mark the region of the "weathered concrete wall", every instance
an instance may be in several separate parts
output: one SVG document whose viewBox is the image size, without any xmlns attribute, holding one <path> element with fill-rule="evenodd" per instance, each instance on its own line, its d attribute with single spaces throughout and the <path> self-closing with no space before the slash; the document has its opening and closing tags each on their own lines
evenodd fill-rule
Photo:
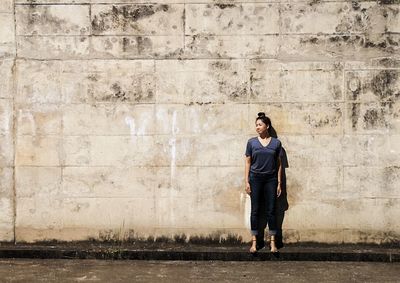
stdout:
<svg viewBox="0 0 400 283">
<path fill-rule="evenodd" d="M 400 57 L 400 6 L 398 1 L 231 1 L 227 2 L 162 0 L 157 4 L 148 4 L 144 1 L 80 0 L 11 0 L 0 2 L 0 38 L 1 144 L 0 240 L 14 239 L 18 241 L 108 239 L 125 239 L 131 237 L 185 236 L 224 237 L 231 234 L 247 240 L 249 202 L 243 188 L 243 156 L 246 140 L 254 134 L 254 117 L 262 109 L 271 117 L 275 128 L 286 149 L 290 166 L 287 170 L 289 208 L 284 225 L 287 241 L 354 242 L 386 242 L 400 240 L 400 119 Z"/>
<path fill-rule="evenodd" d="M 15 58 L 16 50 L 15 46 L 14 17 L 13 2 L 9 0 L 0 1 L 0 240 L 5 241 L 12 241 L 14 238 L 14 163 L 14 146 L 13 123 L 13 110 L 14 104 L 13 100 L 15 80 L 14 74 Z"/>
</svg>

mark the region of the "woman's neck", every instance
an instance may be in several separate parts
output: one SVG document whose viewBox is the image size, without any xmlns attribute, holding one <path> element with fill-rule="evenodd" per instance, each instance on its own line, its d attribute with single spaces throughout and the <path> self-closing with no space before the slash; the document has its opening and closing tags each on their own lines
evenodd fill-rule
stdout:
<svg viewBox="0 0 400 283">
<path fill-rule="evenodd" d="M 270 137 L 271 136 L 267 133 L 263 133 L 258 136 L 262 139 L 266 139 Z"/>
</svg>

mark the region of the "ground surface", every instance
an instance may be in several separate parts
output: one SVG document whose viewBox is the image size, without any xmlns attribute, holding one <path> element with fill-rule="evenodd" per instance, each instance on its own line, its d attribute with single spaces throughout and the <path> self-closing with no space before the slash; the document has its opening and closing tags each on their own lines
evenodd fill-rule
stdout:
<svg viewBox="0 0 400 283">
<path fill-rule="evenodd" d="M 338 262 L 273 262 L 269 261 L 263 262 L 235 262 L 213 261 L 128 261 L 84 260 L 16 259 L 6 260 L 2 259 L 0 263 L 0 282 L 172 282 L 176 283 L 187 282 L 299 282 L 400 282 L 400 263 Z"/>
</svg>

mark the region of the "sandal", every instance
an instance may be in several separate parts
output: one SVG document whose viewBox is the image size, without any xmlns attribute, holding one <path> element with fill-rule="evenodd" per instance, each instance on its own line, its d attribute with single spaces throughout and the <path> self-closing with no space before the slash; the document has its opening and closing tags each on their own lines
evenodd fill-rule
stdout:
<svg viewBox="0 0 400 283">
<path fill-rule="evenodd" d="M 252 245 L 249 251 L 253 254 L 257 252 L 257 248 L 253 243 Z M 253 238 L 252 243 L 256 242 L 258 240 L 254 239 Z"/>
<path fill-rule="evenodd" d="M 271 237 L 270 242 L 270 246 L 271 250 L 269 250 L 273 253 L 277 253 L 278 251 L 278 250 L 275 244 L 275 239 L 272 239 Z M 275 247 L 272 247 L 272 242 L 273 242 Z"/>
</svg>

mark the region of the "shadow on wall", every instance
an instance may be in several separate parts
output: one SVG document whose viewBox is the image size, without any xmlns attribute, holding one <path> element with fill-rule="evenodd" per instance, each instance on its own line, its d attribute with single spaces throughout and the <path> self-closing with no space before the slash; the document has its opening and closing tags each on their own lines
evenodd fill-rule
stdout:
<svg viewBox="0 0 400 283">
<path fill-rule="evenodd" d="M 276 205 L 276 209 L 275 211 L 278 229 L 276 240 L 277 247 L 279 248 L 283 247 L 283 238 L 282 227 L 286 210 L 290 207 L 287 198 L 287 189 L 286 174 L 286 170 L 289 166 L 287 155 L 285 150 L 283 146 L 282 147 L 281 155 L 280 155 L 282 163 L 282 168 L 281 189 L 282 191 L 280 197 L 277 198 Z M 257 241 L 259 244 L 263 243 L 265 234 L 266 224 L 266 218 L 261 216 L 259 222 L 260 227 L 258 232 Z M 277 134 L 274 128 L 272 126 L 270 130 L 270 135 L 275 138 L 278 138 Z M 263 211 L 263 207 L 265 207 L 265 203 L 261 203 L 261 211 Z"/>
</svg>

